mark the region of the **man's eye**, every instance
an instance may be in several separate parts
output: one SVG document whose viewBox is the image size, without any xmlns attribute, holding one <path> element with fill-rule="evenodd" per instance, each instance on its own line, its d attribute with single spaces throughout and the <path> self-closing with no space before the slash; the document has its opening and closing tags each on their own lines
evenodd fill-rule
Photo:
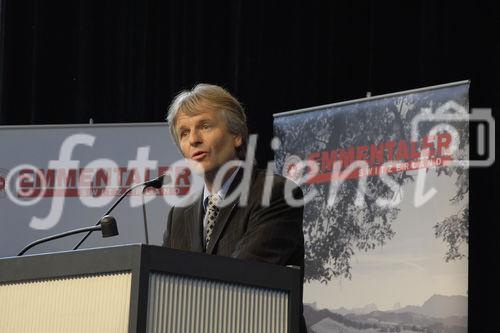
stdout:
<svg viewBox="0 0 500 333">
<path fill-rule="evenodd" d="M 188 131 L 182 131 L 180 134 L 181 139 L 182 137 L 186 137 L 188 133 L 186 132 Z"/>
<path fill-rule="evenodd" d="M 202 128 L 205 129 L 209 129 L 211 126 L 208 124 L 206 123 L 202 125 Z"/>
</svg>

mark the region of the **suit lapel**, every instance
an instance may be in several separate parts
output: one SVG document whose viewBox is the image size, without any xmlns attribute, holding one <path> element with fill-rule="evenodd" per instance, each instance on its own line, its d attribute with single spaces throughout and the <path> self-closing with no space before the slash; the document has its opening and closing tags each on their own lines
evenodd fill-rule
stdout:
<svg viewBox="0 0 500 333">
<path fill-rule="evenodd" d="M 221 207 L 215 223 L 214 228 L 209 245 L 206 251 L 207 253 L 212 254 L 217 243 L 223 232 L 226 225 L 230 219 L 231 213 L 239 202 L 239 195 L 236 199 L 224 207 Z M 230 195 L 238 186 L 242 179 L 244 170 L 240 168 L 229 188 L 226 197 Z M 252 172 L 252 180 L 253 178 L 255 172 Z"/>
<path fill-rule="evenodd" d="M 215 247 L 223 231 L 225 226 L 228 222 L 232 211 L 237 204 L 238 204 L 239 200 L 236 200 L 226 206 L 221 208 L 215 222 L 214 229 L 209 243 L 206 252 L 212 254 Z"/>
<path fill-rule="evenodd" d="M 191 206 L 187 207 L 184 213 L 186 226 L 188 237 L 191 243 L 191 251 L 198 252 L 203 252 L 203 246 L 202 237 L 203 233 L 202 224 L 202 196 L 200 196 Z"/>
</svg>

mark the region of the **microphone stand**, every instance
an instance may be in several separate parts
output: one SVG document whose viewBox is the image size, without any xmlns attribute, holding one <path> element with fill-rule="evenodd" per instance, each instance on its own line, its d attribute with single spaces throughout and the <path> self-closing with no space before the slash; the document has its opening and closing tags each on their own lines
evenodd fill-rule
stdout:
<svg viewBox="0 0 500 333">
<path fill-rule="evenodd" d="M 106 215 L 99 221 L 100 225 L 76 229 L 68 231 L 58 234 L 43 238 L 35 241 L 29 244 L 22 249 L 17 256 L 21 256 L 27 251 L 33 247 L 39 244 L 44 243 L 49 241 L 84 232 L 92 232 L 98 230 L 102 230 L 102 237 L 110 237 L 118 235 L 116 220 L 112 216 Z"/>
<path fill-rule="evenodd" d="M 133 186 L 128 189 L 123 193 L 107 211 L 104 215 L 103 217 L 107 215 L 125 198 L 127 194 L 136 188 L 145 184 L 141 183 Z M 94 230 L 88 230 L 87 234 L 83 237 L 82 238 L 73 249 L 73 250 L 77 250 L 81 245 L 90 235 Z M 101 222 L 102 217 L 96 224 L 97 227 Z"/>
<path fill-rule="evenodd" d="M 148 225 L 147 218 L 146 207 L 144 194 L 149 187 L 152 187 L 158 190 L 161 189 L 162 186 L 165 181 L 165 177 L 167 177 L 167 182 L 171 182 L 171 177 L 167 174 L 163 174 L 165 175 L 159 177 L 154 180 L 150 181 L 150 182 L 149 186 L 145 186 L 142 191 L 141 193 L 142 205 L 142 209 L 144 226 L 145 238 L 145 242 L 148 246 L 149 244 L 148 229 L 147 223 Z"/>
<path fill-rule="evenodd" d="M 146 244 L 149 245 L 148 231 L 147 222 L 147 218 L 145 200 L 144 195 L 147 188 L 146 186 L 145 189 L 144 187 L 141 194 L 142 204 L 142 209 L 144 225 L 145 239 Z"/>
<path fill-rule="evenodd" d="M 161 187 L 163 183 L 163 179 L 164 175 L 162 175 L 152 180 L 137 184 L 132 186 L 123 193 L 107 211 L 103 216 L 109 215 L 114 208 L 127 196 L 127 194 L 138 187 L 143 186 L 148 187 L 152 186 L 156 188 L 157 188 Z M 77 250 L 81 245 L 90 235 L 94 230 L 89 230 L 85 236 L 81 239 L 73 249 L 73 250 Z M 97 226 L 101 223 L 102 218 L 96 223 L 96 227 Z"/>
</svg>

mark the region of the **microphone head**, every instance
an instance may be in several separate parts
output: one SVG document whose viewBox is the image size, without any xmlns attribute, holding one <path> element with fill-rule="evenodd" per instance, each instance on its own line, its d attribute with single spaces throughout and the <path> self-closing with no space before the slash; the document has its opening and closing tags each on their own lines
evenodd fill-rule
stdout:
<svg viewBox="0 0 500 333">
<path fill-rule="evenodd" d="M 104 237 L 110 237 L 115 236 L 119 234 L 118 232 L 116 220 L 113 216 L 109 215 L 105 215 L 105 216 L 101 218 L 100 222 L 102 235 Z"/>
<path fill-rule="evenodd" d="M 146 187 L 152 187 L 158 189 L 159 189 L 163 186 L 165 174 L 162 175 L 146 183 Z"/>
</svg>

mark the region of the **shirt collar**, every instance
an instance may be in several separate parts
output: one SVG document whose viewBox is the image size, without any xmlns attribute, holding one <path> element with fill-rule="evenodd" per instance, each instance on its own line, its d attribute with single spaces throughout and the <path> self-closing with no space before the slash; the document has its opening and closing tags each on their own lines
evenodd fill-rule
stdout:
<svg viewBox="0 0 500 333">
<path fill-rule="evenodd" d="M 226 180 L 220 189 L 216 193 L 216 194 L 219 198 L 219 200 L 223 200 L 227 194 L 228 191 L 236 175 L 239 170 L 238 166 L 233 172 L 230 177 Z M 208 190 L 205 184 L 204 186 L 203 199 L 203 207 L 205 212 L 208 204 L 208 198 L 211 194 Z"/>
</svg>

